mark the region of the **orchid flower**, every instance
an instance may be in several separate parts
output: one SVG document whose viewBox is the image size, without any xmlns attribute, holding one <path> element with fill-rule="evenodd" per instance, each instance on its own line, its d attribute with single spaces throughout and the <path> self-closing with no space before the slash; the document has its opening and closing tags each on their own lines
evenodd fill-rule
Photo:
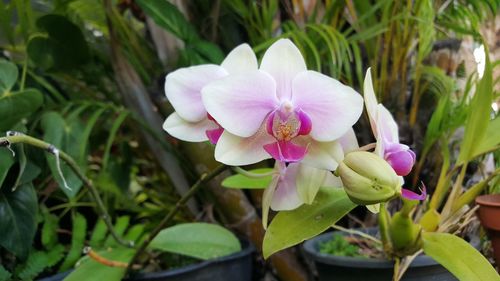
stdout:
<svg viewBox="0 0 500 281">
<path fill-rule="evenodd" d="M 224 130 L 207 112 L 202 102 L 201 93 L 202 88 L 211 82 L 227 76 L 230 74 L 239 74 L 248 71 L 253 71 L 257 70 L 257 60 L 250 46 L 246 44 L 242 44 L 231 51 L 221 65 L 207 64 L 183 68 L 177 70 L 167 75 L 165 85 L 165 92 L 168 99 L 176 111 L 170 115 L 163 124 L 163 128 L 171 135 L 179 139 L 192 142 L 200 142 L 208 140 L 215 144 Z"/>
<path fill-rule="evenodd" d="M 262 221 L 265 229 L 267 226 L 269 208 L 275 211 L 292 210 L 297 208 L 304 204 L 312 204 L 315 197 L 320 187 L 341 187 L 342 183 L 340 179 L 328 171 L 311 167 L 311 166 L 298 163 L 291 163 L 287 165 L 283 162 L 277 161 L 275 167 L 276 172 L 269 187 L 264 192 L 262 202 Z"/>
<path fill-rule="evenodd" d="M 364 101 L 356 91 L 334 79 L 317 72 L 307 70 L 304 59 L 295 45 L 289 39 L 280 39 L 265 52 L 259 70 L 231 75 L 210 83 L 202 89 L 203 102 L 207 111 L 225 130 L 216 146 L 215 156 L 217 161 L 230 165 L 243 165 L 255 163 L 271 157 L 282 162 L 299 162 L 323 169 L 334 170 L 343 156 L 342 148 L 338 141 L 360 117 Z"/>
<path fill-rule="evenodd" d="M 377 102 L 372 82 L 370 67 L 366 74 L 364 84 L 364 96 L 365 104 L 372 130 L 376 140 L 375 153 L 386 160 L 399 176 L 405 176 L 409 174 L 415 162 L 416 156 L 414 152 L 406 145 L 399 143 L 399 139 L 398 126 L 392 115 L 382 104 Z M 402 189 L 402 196 L 409 199 L 416 200 L 424 200 L 426 197 L 426 192 L 425 185 L 421 190 L 422 194 L 417 194 L 409 190 Z M 402 183 L 405 181 L 401 178 Z"/>
</svg>

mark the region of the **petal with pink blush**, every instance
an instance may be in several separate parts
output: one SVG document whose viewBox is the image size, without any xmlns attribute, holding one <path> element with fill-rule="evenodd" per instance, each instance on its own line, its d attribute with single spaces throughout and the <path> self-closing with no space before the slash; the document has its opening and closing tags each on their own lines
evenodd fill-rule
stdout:
<svg viewBox="0 0 500 281">
<path fill-rule="evenodd" d="M 264 150 L 263 146 L 268 143 L 272 142 L 274 139 L 265 132 L 265 128 L 261 128 L 255 135 L 248 138 L 242 138 L 234 135 L 225 130 L 220 137 L 215 148 L 215 159 L 218 161 L 227 165 L 236 166 L 253 164 L 272 157 Z"/>
<path fill-rule="evenodd" d="M 167 132 L 174 137 L 185 141 L 194 142 L 199 142 L 206 141 L 207 137 L 204 131 L 215 129 L 219 127 L 216 124 L 206 118 L 198 122 L 188 122 L 181 118 L 178 114 L 174 112 L 167 118 L 163 125 L 163 129 Z"/>
<path fill-rule="evenodd" d="M 344 157 L 344 153 L 341 145 L 338 141 L 326 142 L 319 142 L 307 137 L 303 137 L 301 138 L 297 138 L 297 143 L 303 146 L 307 146 L 308 150 L 307 153 L 301 163 L 320 169 L 323 169 L 331 171 L 335 170 L 340 162 Z"/>
<path fill-rule="evenodd" d="M 275 79 L 277 87 L 276 92 L 279 99 L 290 99 L 292 91 L 292 81 L 297 74 L 307 70 L 307 68 L 303 57 L 297 47 L 288 39 L 280 39 L 270 46 L 265 53 L 262 59 L 260 69 L 270 74 Z"/>
<path fill-rule="evenodd" d="M 249 137 L 255 134 L 268 114 L 278 107 L 278 101 L 275 94 L 276 86 L 274 80 L 266 73 L 259 71 L 255 71 L 244 74 L 231 75 L 211 83 L 202 89 L 202 99 L 207 111 L 224 129 L 235 135 L 242 137 Z"/>
<path fill-rule="evenodd" d="M 207 136 L 209 141 L 213 144 L 216 145 L 221 136 L 224 131 L 224 129 L 222 128 L 216 128 L 218 129 L 207 130 L 206 132 L 206 136 Z"/>
<path fill-rule="evenodd" d="M 422 186 L 420 189 L 421 194 L 418 194 L 410 190 L 402 188 L 401 190 L 402 196 L 403 197 L 410 200 L 419 200 L 421 201 L 426 199 L 427 195 L 427 193 L 425 185 L 422 184 Z"/>
<path fill-rule="evenodd" d="M 167 75 L 165 85 L 165 91 L 167 98 L 181 118 L 190 122 L 197 122 L 206 118 L 206 111 L 201 98 L 201 90 L 204 86 L 213 81 L 222 78 L 228 74 L 222 67 L 215 65 L 209 65 L 207 64 L 179 69 Z"/>
<path fill-rule="evenodd" d="M 296 145 L 289 141 L 280 141 L 264 145 L 264 149 L 275 159 L 279 161 L 286 162 L 297 162 L 303 159 L 307 152 L 307 147 L 303 146 Z"/>
<path fill-rule="evenodd" d="M 271 205 L 271 209 L 277 211 L 292 210 L 298 207 L 303 204 L 303 201 L 301 200 L 297 191 L 296 180 L 297 172 L 298 174 L 299 164 L 293 163 L 289 164 L 281 178 L 278 182 L 276 188 L 272 197 Z"/>
<path fill-rule="evenodd" d="M 238 46 L 231 51 L 224 60 L 221 65 L 229 74 L 240 74 L 245 72 L 257 70 L 258 66 L 257 60 L 255 54 L 249 45 L 245 43 Z"/>
<path fill-rule="evenodd" d="M 312 128 L 312 122 L 310 118 L 304 111 L 300 110 L 299 109 L 296 113 L 298 118 L 300 122 L 300 127 L 298 133 L 298 135 L 307 135 L 311 132 Z"/>
<path fill-rule="evenodd" d="M 312 122 L 312 129 L 310 134 L 316 141 L 332 141 L 338 139 L 348 131 L 357 121 L 362 113 L 363 105 L 363 98 L 353 89 L 344 85 L 338 81 L 320 73 L 311 71 L 299 73 L 293 81 L 292 92 L 292 103 L 295 107 L 304 111 L 310 118 Z"/>
<path fill-rule="evenodd" d="M 391 166 L 395 170 L 396 174 L 400 176 L 404 176 L 408 175 L 411 171 L 414 165 L 415 161 L 415 157 L 416 157 L 414 152 L 407 147 L 409 146 L 399 144 L 395 144 L 395 145 L 391 145 L 386 148 L 385 155 L 385 159 Z M 394 146 L 398 146 L 397 150 L 393 149 Z"/>
<path fill-rule="evenodd" d="M 377 129 L 382 138 L 384 142 L 395 143 L 399 143 L 399 139 L 398 126 L 391 113 L 380 103 L 377 107 Z"/>
</svg>

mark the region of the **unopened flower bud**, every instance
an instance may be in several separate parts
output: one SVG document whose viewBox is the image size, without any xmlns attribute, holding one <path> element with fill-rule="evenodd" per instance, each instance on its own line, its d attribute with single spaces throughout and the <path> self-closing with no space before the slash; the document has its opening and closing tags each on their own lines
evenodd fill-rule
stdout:
<svg viewBox="0 0 500 281">
<path fill-rule="evenodd" d="M 338 167 L 337 172 L 343 182 L 344 188 L 351 201 L 357 204 L 364 205 L 368 205 L 385 202 L 396 196 L 400 193 L 401 187 L 400 179 L 397 175 L 394 170 L 384 159 L 373 153 L 362 151 L 355 151 L 347 154 Z"/>
<path fill-rule="evenodd" d="M 411 171 L 414 165 L 416 158 L 415 153 L 407 146 L 402 144 L 396 143 L 397 144 L 392 144 L 387 147 L 385 151 L 384 157 L 385 159 L 395 171 L 398 176 L 404 176 L 408 175 Z"/>
</svg>

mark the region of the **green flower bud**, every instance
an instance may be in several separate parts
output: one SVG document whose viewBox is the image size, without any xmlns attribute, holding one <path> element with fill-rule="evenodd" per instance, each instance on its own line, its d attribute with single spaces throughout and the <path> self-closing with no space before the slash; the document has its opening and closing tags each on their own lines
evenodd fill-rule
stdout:
<svg viewBox="0 0 500 281">
<path fill-rule="evenodd" d="M 369 205 L 388 201 L 399 194 L 401 189 L 401 184 L 400 179 L 391 166 L 383 159 L 376 154 L 364 151 L 355 151 L 347 154 L 344 159 L 339 165 L 337 172 L 343 182 L 344 188 L 348 196 L 354 203 L 362 205 Z"/>
</svg>

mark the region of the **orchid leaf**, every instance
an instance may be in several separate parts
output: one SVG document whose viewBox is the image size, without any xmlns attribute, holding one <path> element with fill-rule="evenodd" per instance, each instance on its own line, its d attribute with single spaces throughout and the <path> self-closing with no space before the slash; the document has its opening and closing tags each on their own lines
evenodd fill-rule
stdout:
<svg viewBox="0 0 500 281">
<path fill-rule="evenodd" d="M 266 259 L 273 254 L 281 250 L 291 247 L 300 243 L 321 233 L 329 228 L 356 206 L 347 196 L 344 190 L 339 188 L 322 187 L 311 205 L 304 205 L 292 211 L 282 211 L 275 216 L 268 228 L 264 237 L 263 246 L 263 254 Z"/>
<path fill-rule="evenodd" d="M 5 60 L 0 60 L 0 96 L 2 96 L 9 92 L 12 88 L 17 80 L 18 76 L 18 70 L 15 64 L 12 63 Z"/>
<path fill-rule="evenodd" d="M 222 181 L 222 186 L 229 188 L 246 189 L 262 189 L 267 188 L 270 184 L 272 179 L 272 175 L 264 176 L 259 176 L 264 174 L 268 174 L 274 169 L 268 168 L 262 168 L 260 169 L 256 169 L 247 171 L 250 173 L 256 174 L 256 177 L 251 177 L 241 174 L 234 175 L 226 178 Z"/>
<path fill-rule="evenodd" d="M 480 143 L 475 146 L 471 158 L 474 158 L 489 151 L 493 149 L 500 144 L 500 117 L 496 117 L 496 118 L 490 121 L 486 130 L 486 134 Z"/>
<path fill-rule="evenodd" d="M 456 277 L 460 280 L 493 281 L 499 281 L 500 277 L 488 260 L 483 256 L 477 250 L 464 240 L 452 234 L 444 233 L 424 232 L 422 236 L 423 240 L 423 249 L 425 254 L 433 258 L 447 269 Z"/>
<path fill-rule="evenodd" d="M 218 225 L 205 223 L 186 223 L 170 227 L 161 231 L 152 241 L 150 245 L 151 248 L 164 251 L 188 256 L 204 260 L 207 260 L 232 254 L 241 250 L 241 246 L 239 241 L 233 233 L 226 229 Z"/>
<path fill-rule="evenodd" d="M 488 49 L 485 43 L 485 67 L 483 75 L 477 86 L 476 91 L 471 101 L 469 108 L 469 115 L 466 122 L 463 140 L 460 149 L 460 153 L 456 163 L 461 164 L 469 161 L 473 158 L 475 147 L 478 143 L 482 143 L 484 137 L 486 133 L 490 118 L 491 104 L 493 97 L 493 88 L 492 67 L 488 53 Z"/>
<path fill-rule="evenodd" d="M 8 93 L 0 96 L 0 131 L 5 131 L 11 129 L 17 123 L 22 119 L 28 117 L 40 107 L 43 103 L 43 96 L 38 90 L 34 89 L 28 89 L 18 92 Z"/>
</svg>

